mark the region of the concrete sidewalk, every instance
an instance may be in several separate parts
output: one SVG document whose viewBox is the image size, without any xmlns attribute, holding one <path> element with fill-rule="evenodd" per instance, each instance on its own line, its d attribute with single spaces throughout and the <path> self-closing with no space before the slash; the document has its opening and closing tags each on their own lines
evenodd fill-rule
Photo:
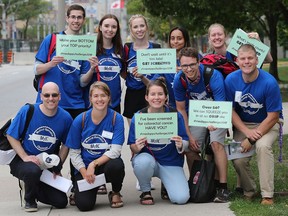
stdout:
<svg viewBox="0 0 288 216">
<path fill-rule="evenodd" d="M 126 174 L 122 191 L 121 192 L 123 196 L 124 206 L 123 208 L 115 209 L 110 208 L 107 195 L 98 195 L 94 210 L 87 212 L 80 212 L 77 207 L 68 205 L 66 209 L 55 209 L 43 204 L 38 203 L 38 212 L 34 215 L 57 216 L 70 216 L 82 214 L 86 216 L 96 216 L 94 214 L 114 216 L 126 216 L 131 214 L 139 216 L 145 216 L 149 215 L 154 216 L 164 215 L 166 216 L 185 215 L 189 215 L 193 213 L 193 215 L 209 216 L 213 215 L 232 216 L 235 214 L 229 209 L 229 203 L 219 204 L 221 203 L 215 203 L 195 204 L 191 203 L 184 205 L 175 205 L 161 199 L 160 192 L 160 182 L 158 178 L 153 178 L 153 182 L 156 187 L 152 192 L 156 205 L 151 206 L 144 206 L 139 203 L 139 196 L 141 193 L 135 189 L 136 183 L 136 178 L 134 175 L 130 161 L 131 152 L 128 146 L 124 145 L 122 153 L 125 165 L 125 170 Z M 26 214 L 26 213 L 22 207 L 21 209 L 20 202 L 18 180 L 9 173 L 9 166 L 1 166 L 0 179 L 1 184 L 0 187 L 1 194 L 0 199 L 0 215 L 7 215 L 16 216 Z M 63 176 L 69 178 L 68 168 L 66 160 L 64 167 Z M 111 185 L 107 183 L 107 190 L 111 191 Z M 187 169 L 185 166 L 185 170 L 187 174 Z"/>
</svg>

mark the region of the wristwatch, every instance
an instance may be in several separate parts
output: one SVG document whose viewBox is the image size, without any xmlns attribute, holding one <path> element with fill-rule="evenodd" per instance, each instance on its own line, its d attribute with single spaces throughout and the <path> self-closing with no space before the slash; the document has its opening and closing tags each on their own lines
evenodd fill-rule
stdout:
<svg viewBox="0 0 288 216">
<path fill-rule="evenodd" d="M 256 141 L 250 140 L 252 139 L 247 138 L 249 143 L 252 145 L 255 145 Z"/>
</svg>

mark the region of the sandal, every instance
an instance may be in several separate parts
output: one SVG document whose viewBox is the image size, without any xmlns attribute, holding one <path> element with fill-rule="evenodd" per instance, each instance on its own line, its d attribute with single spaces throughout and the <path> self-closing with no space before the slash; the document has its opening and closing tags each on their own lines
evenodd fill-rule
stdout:
<svg viewBox="0 0 288 216">
<path fill-rule="evenodd" d="M 152 196 L 151 197 L 151 192 L 149 191 L 147 192 L 143 192 L 140 196 L 140 203 L 143 205 L 154 205 L 154 200 Z"/>
<path fill-rule="evenodd" d="M 166 189 L 163 183 L 161 183 L 161 198 L 164 200 L 169 200 L 169 197 Z"/>
<path fill-rule="evenodd" d="M 108 194 L 107 193 L 106 185 L 104 184 L 105 185 L 101 185 L 98 189 L 97 194 L 102 195 Z"/>
<path fill-rule="evenodd" d="M 108 195 L 108 198 L 110 203 L 110 207 L 113 208 L 118 208 L 123 207 L 123 204 L 124 206 L 122 199 L 121 201 L 122 194 L 121 196 L 120 192 L 114 192 L 110 191 Z M 116 196 L 118 196 L 118 198 L 116 202 L 112 200 L 114 199 L 113 198 Z"/>
<path fill-rule="evenodd" d="M 75 195 L 76 194 L 72 193 L 71 194 L 69 197 L 69 203 L 71 206 L 75 206 L 76 205 L 75 200 Z"/>
</svg>

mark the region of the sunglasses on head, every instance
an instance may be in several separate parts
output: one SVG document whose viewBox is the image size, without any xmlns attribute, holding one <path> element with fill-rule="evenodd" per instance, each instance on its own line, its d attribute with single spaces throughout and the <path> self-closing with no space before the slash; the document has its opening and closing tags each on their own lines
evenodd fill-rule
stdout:
<svg viewBox="0 0 288 216">
<path fill-rule="evenodd" d="M 59 93 L 54 93 L 50 94 L 48 93 L 44 93 L 46 94 L 42 94 L 45 98 L 49 98 L 51 96 L 54 98 L 59 96 Z"/>
</svg>

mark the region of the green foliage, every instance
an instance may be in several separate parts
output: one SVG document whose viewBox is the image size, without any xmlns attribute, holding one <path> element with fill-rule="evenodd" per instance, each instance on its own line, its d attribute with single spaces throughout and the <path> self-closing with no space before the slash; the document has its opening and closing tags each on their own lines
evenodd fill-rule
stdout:
<svg viewBox="0 0 288 216">
<path fill-rule="evenodd" d="M 26 26 L 25 24 L 24 31 L 24 39 L 27 39 L 27 31 L 29 24 L 30 20 L 34 18 L 37 18 L 39 14 L 44 14 L 49 12 L 52 8 L 51 2 L 49 2 L 42 0 L 28 0 L 27 2 L 23 3 L 23 4 L 19 9 L 18 13 L 17 14 L 17 19 L 21 20 L 25 20 Z"/>
<path fill-rule="evenodd" d="M 43 0 L 30 0 L 22 5 L 17 14 L 18 14 L 18 19 L 25 20 L 34 17 L 36 18 L 39 14 L 49 12 L 49 5 L 51 9 L 51 3 L 48 2 Z"/>
<path fill-rule="evenodd" d="M 283 162 L 281 163 L 278 161 L 279 151 L 278 141 L 275 142 L 273 146 L 275 165 L 275 176 L 274 180 L 275 184 L 275 193 L 274 198 L 275 204 L 271 206 L 262 206 L 260 203 L 261 199 L 260 195 L 251 201 L 244 200 L 240 194 L 234 193 L 232 197 L 231 202 L 230 209 L 238 216 L 253 216 L 257 215 L 270 216 L 281 216 L 287 215 L 288 207 L 287 200 L 288 190 L 288 186 L 287 182 L 288 176 L 287 170 L 288 164 L 288 156 L 287 147 L 288 139 L 288 135 L 283 136 Z M 229 169 L 228 178 L 229 188 L 233 191 L 235 187 L 236 181 L 235 172 L 233 167 L 231 163 L 229 163 Z M 256 156 L 252 156 L 251 165 L 259 190 L 258 168 L 257 170 Z"/>
<path fill-rule="evenodd" d="M 129 14 L 143 14 L 144 16 L 146 9 L 146 7 L 144 5 L 142 0 L 128 0 L 127 5 L 126 3 L 127 10 Z"/>
</svg>

